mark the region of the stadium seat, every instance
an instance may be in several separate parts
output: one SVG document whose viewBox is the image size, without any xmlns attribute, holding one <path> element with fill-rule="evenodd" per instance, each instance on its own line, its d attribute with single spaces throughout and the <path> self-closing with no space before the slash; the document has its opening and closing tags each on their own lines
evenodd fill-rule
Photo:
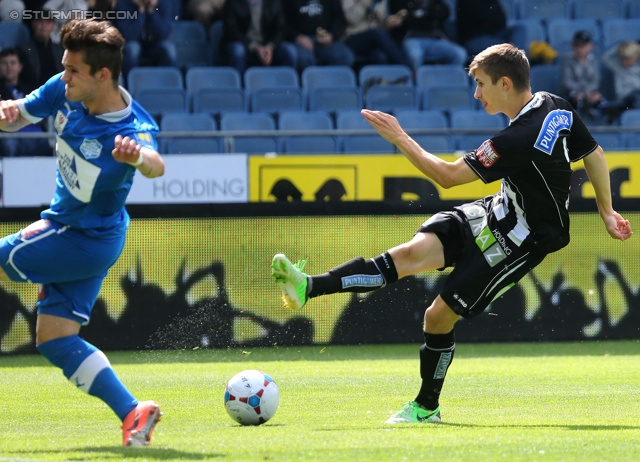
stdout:
<svg viewBox="0 0 640 462">
<path fill-rule="evenodd" d="M 597 53 L 601 52 L 601 31 L 600 26 L 597 20 L 592 18 L 574 19 L 560 18 L 556 18 L 548 21 L 547 25 L 548 41 L 553 48 L 561 54 L 566 53 L 571 51 L 572 40 L 575 33 L 579 31 L 586 31 L 590 33 L 594 47 L 594 51 Z"/>
<path fill-rule="evenodd" d="M 273 67 L 251 67 L 246 70 L 244 74 L 244 88 L 248 95 L 251 95 L 256 89 L 266 87 L 278 87 L 299 88 L 299 78 L 297 72 L 294 68 L 285 66 L 275 66 Z"/>
<path fill-rule="evenodd" d="M 222 131 L 240 131 L 244 132 L 275 131 L 276 127 L 275 121 L 273 117 L 266 113 L 251 113 L 234 112 L 222 114 L 220 125 Z M 278 141 L 276 135 L 256 134 L 251 134 L 240 136 L 233 136 L 233 148 L 232 152 L 238 153 L 259 154 L 264 154 L 270 152 L 278 152 Z"/>
<path fill-rule="evenodd" d="M 620 126 L 626 128 L 633 128 L 633 130 L 627 131 L 625 133 L 626 140 L 625 145 L 627 148 L 636 149 L 640 149 L 640 109 L 630 109 L 623 112 L 620 116 Z M 595 139 L 598 139 L 597 135 Z"/>
<path fill-rule="evenodd" d="M 412 86 L 396 85 L 374 85 L 368 89 L 365 97 L 365 105 L 368 109 L 377 110 L 385 112 L 394 112 L 399 109 L 419 109 L 419 102 L 416 89 Z"/>
<path fill-rule="evenodd" d="M 178 67 L 152 67 L 141 66 L 131 69 L 127 78 L 127 90 L 137 99 L 138 92 L 142 89 L 154 89 L 161 88 L 184 89 L 184 83 L 182 73 Z"/>
<path fill-rule="evenodd" d="M 0 21 L 0 48 L 16 47 L 29 41 L 31 34 L 29 29 L 25 24 L 21 22 L 5 20 L 6 21 Z"/>
<path fill-rule="evenodd" d="M 474 109 L 476 105 L 472 90 L 469 86 L 457 85 L 440 85 L 422 89 L 422 109 L 426 110 L 430 109 L 447 110 L 452 110 L 461 108 L 470 109 Z"/>
<path fill-rule="evenodd" d="M 416 74 L 416 88 L 423 89 L 431 86 L 447 84 L 448 85 L 470 85 L 470 78 L 463 66 L 450 64 L 432 64 L 430 65 L 423 65 L 418 68 Z"/>
<path fill-rule="evenodd" d="M 535 18 L 547 20 L 560 17 L 571 18 L 570 3 L 566 0 L 519 0 L 519 18 L 524 19 L 533 19 Z"/>
<path fill-rule="evenodd" d="M 337 142 L 336 137 L 328 134 L 317 135 L 309 134 L 303 135 L 286 135 L 282 137 L 283 147 L 284 153 L 317 154 L 329 154 L 337 152 Z M 282 113 L 279 118 L 279 130 L 283 131 L 288 130 L 309 131 L 314 130 L 333 130 L 333 121 L 327 112 L 321 111 L 287 111 Z"/>
<path fill-rule="evenodd" d="M 324 87 L 348 87 L 352 88 L 357 86 L 357 80 L 355 72 L 350 66 L 331 66 L 308 66 L 302 71 L 301 80 L 302 88 L 309 90 L 313 88 Z"/>
<path fill-rule="evenodd" d="M 185 80 L 186 89 L 193 94 L 203 88 L 234 88 L 238 89 L 242 88 L 241 77 L 240 73 L 234 67 L 228 67 L 208 66 L 206 67 L 197 67 L 191 68 L 186 71 Z"/>
<path fill-rule="evenodd" d="M 573 17 L 577 19 L 586 18 L 598 19 L 601 21 L 611 18 L 625 18 L 625 8 L 626 6 L 622 0 L 573 0 Z"/>
<path fill-rule="evenodd" d="M 640 28 L 640 18 L 631 19 L 619 18 L 613 18 L 602 21 L 602 40 L 605 51 L 621 42 L 628 40 L 638 40 Z"/>
<path fill-rule="evenodd" d="M 414 86 L 412 71 L 409 67 L 402 65 L 389 65 L 376 64 L 372 65 L 366 65 L 361 68 L 358 74 L 358 82 L 364 93 L 368 87 L 374 84 L 379 83 L 378 79 L 383 79 L 389 82 L 395 82 L 410 86 Z"/>
<path fill-rule="evenodd" d="M 177 57 L 176 62 L 177 66 L 183 69 L 187 69 L 199 66 L 211 66 L 213 63 L 211 57 L 211 52 L 209 51 L 210 43 L 206 40 L 193 40 L 187 41 L 175 42 L 177 53 Z"/>
<path fill-rule="evenodd" d="M 222 38 L 224 26 L 223 28 L 223 20 L 214 20 L 209 29 L 209 36 L 211 63 L 215 66 L 223 65 L 222 60 L 220 53 L 220 45 Z"/>
<path fill-rule="evenodd" d="M 192 103 L 192 109 L 194 113 L 207 113 L 216 117 L 228 112 L 248 111 L 248 106 L 244 91 L 240 88 L 201 88 L 191 93 Z"/>
<path fill-rule="evenodd" d="M 640 16 L 640 0 L 626 0 L 626 11 L 624 17 L 629 18 L 639 18 Z"/>
<path fill-rule="evenodd" d="M 502 6 L 508 21 L 516 19 L 518 14 L 517 7 L 517 0 L 499 0 Z"/>
<path fill-rule="evenodd" d="M 362 108 L 362 97 L 360 88 L 340 87 L 320 87 L 311 89 L 307 92 L 308 104 L 309 111 L 320 110 L 327 111 L 333 113 L 344 110 L 358 110 Z"/>
<path fill-rule="evenodd" d="M 173 132 L 199 131 L 212 133 L 217 131 L 217 126 L 215 120 L 210 116 L 206 114 L 180 113 L 168 113 L 163 116 L 160 127 L 162 132 L 169 135 Z M 223 146 L 220 138 L 214 137 L 174 137 L 164 138 L 164 154 L 180 154 L 219 153 L 224 152 Z"/>
<path fill-rule="evenodd" d="M 337 114 L 336 127 L 339 130 L 363 130 L 370 131 L 371 134 L 364 133 L 362 134 L 346 134 L 340 135 L 342 144 L 342 152 L 347 153 L 385 153 L 390 154 L 395 152 L 395 147 L 390 143 L 382 138 L 364 118 L 359 111 L 344 111 Z"/>
<path fill-rule="evenodd" d="M 207 40 L 206 31 L 204 26 L 201 22 L 194 20 L 178 20 L 171 23 L 172 29 L 168 39 L 177 42 L 192 41 L 196 42 L 198 41 Z"/>
<path fill-rule="evenodd" d="M 514 45 L 524 50 L 529 53 L 530 43 L 534 41 L 547 41 L 547 34 L 546 27 L 539 18 L 528 18 L 526 19 L 519 19 L 513 22 L 512 25 L 519 25 L 524 31 L 523 41 L 519 42 L 518 40 L 514 41 Z"/>
<path fill-rule="evenodd" d="M 505 118 L 498 115 L 491 115 L 483 110 L 455 110 L 450 113 L 451 125 L 451 129 L 468 130 L 470 131 L 466 133 L 455 133 L 456 145 L 456 149 L 467 151 L 475 149 L 480 146 L 483 142 L 508 125 Z M 481 130 L 479 133 L 474 133 L 470 130 Z"/>
<path fill-rule="evenodd" d="M 395 115 L 398 121 L 405 131 L 421 146 L 429 152 L 446 153 L 451 153 L 454 149 L 453 138 L 448 132 L 449 125 L 448 120 L 443 111 L 437 110 L 398 110 Z M 442 133 L 412 133 L 412 130 L 420 130 L 422 129 L 442 130 Z"/>
<path fill-rule="evenodd" d="M 264 88 L 259 88 L 252 92 L 250 96 L 250 110 L 253 112 L 266 112 L 274 114 L 278 114 L 283 111 L 290 110 L 306 110 L 306 99 L 301 89 L 296 88 L 266 87 Z"/>
<path fill-rule="evenodd" d="M 158 121 L 164 114 L 170 112 L 189 112 L 189 99 L 186 90 L 178 88 L 143 88 L 137 91 L 135 98 L 138 103 Z"/>
<path fill-rule="evenodd" d="M 560 66 L 556 64 L 551 65 L 540 65 L 532 66 L 530 72 L 531 87 L 533 92 L 540 91 L 545 91 L 557 94 L 561 93 L 561 73 Z"/>
<path fill-rule="evenodd" d="M 621 132 L 594 132 L 592 134 L 600 146 L 605 150 L 611 151 L 624 150 L 626 146 L 625 138 Z"/>
</svg>

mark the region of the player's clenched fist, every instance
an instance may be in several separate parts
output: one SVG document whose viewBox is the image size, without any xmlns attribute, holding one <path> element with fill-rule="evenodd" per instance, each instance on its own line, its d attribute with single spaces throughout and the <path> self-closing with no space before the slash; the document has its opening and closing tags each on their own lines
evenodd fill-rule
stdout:
<svg viewBox="0 0 640 462">
<path fill-rule="evenodd" d="M 4 121 L 9 125 L 14 123 L 18 118 L 20 114 L 19 108 L 16 100 L 2 100 L 0 103 L 0 121 Z"/>
</svg>

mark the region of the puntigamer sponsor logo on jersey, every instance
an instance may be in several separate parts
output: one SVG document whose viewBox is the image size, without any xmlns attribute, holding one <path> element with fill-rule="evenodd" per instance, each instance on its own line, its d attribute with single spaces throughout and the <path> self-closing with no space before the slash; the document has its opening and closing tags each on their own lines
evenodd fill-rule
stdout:
<svg viewBox="0 0 640 462">
<path fill-rule="evenodd" d="M 550 156 L 554 146 L 560 135 L 561 130 L 570 129 L 572 125 L 572 113 L 565 110 L 554 110 L 548 114 L 543 123 L 534 147 L 547 154 Z"/>
</svg>

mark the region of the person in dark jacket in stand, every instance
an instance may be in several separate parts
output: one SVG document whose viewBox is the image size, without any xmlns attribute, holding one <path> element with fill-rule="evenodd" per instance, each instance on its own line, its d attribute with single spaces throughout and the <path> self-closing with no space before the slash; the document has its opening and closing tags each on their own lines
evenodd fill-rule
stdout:
<svg viewBox="0 0 640 462">
<path fill-rule="evenodd" d="M 234 0 L 226 2 L 223 12 L 224 31 L 222 41 L 222 52 L 226 57 L 228 65 L 237 69 L 242 75 L 247 68 L 253 66 L 285 66 L 296 67 L 296 51 L 293 44 L 283 41 L 285 29 L 285 19 L 280 0 Z"/>
</svg>

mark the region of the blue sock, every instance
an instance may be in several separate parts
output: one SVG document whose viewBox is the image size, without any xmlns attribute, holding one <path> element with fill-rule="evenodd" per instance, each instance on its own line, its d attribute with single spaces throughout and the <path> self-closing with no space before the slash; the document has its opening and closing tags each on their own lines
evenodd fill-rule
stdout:
<svg viewBox="0 0 640 462">
<path fill-rule="evenodd" d="M 127 414 L 136 407 L 138 402 L 117 377 L 104 353 L 77 335 L 72 335 L 47 341 L 37 346 L 39 352 L 53 364 L 62 370 L 64 375 L 79 389 L 104 401 L 115 413 L 123 421 Z"/>
</svg>

